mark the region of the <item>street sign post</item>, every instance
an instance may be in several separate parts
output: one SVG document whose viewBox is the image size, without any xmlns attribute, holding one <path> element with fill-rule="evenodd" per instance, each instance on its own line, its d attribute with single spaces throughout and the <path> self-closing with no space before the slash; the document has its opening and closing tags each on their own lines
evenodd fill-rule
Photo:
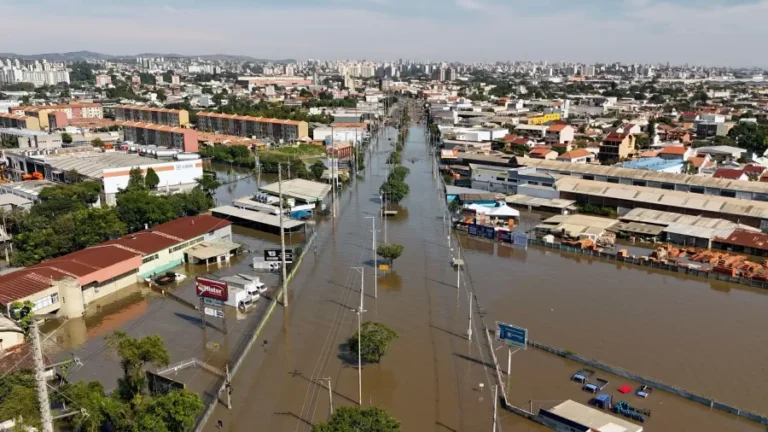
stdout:
<svg viewBox="0 0 768 432">
<path fill-rule="evenodd" d="M 500 322 L 497 322 L 497 329 L 496 334 L 497 340 L 507 343 L 510 346 L 514 346 L 522 348 L 526 348 L 528 339 L 528 329 L 523 328 Z"/>
<path fill-rule="evenodd" d="M 224 318 L 224 312 L 223 310 L 206 307 L 204 309 L 205 316 L 206 315 L 218 318 Z"/>
<path fill-rule="evenodd" d="M 264 249 L 264 260 L 268 262 L 281 262 L 281 249 Z M 286 253 L 285 260 L 286 263 L 293 263 L 293 251 L 286 249 Z"/>
<path fill-rule="evenodd" d="M 203 301 L 205 305 L 207 305 L 217 307 L 223 307 L 224 303 L 220 300 L 209 298 L 203 298 Z"/>
<path fill-rule="evenodd" d="M 200 297 L 218 300 L 224 302 L 228 300 L 228 288 L 227 283 L 207 278 L 197 277 L 196 280 L 196 292 L 198 297 Z"/>
</svg>

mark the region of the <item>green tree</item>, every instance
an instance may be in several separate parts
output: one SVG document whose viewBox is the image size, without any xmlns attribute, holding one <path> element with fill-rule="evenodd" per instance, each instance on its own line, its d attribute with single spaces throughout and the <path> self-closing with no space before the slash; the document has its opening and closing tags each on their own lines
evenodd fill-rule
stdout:
<svg viewBox="0 0 768 432">
<path fill-rule="evenodd" d="M 388 180 L 380 187 L 380 193 L 382 193 L 387 201 L 396 204 L 402 201 L 403 198 L 408 194 L 409 190 L 409 185 L 402 181 L 396 181 Z"/>
<path fill-rule="evenodd" d="M 153 168 L 149 167 L 144 178 L 145 186 L 151 190 L 156 189 L 160 182 L 159 177 Z"/>
<path fill-rule="evenodd" d="M 171 197 L 150 195 L 146 190 L 134 190 L 122 192 L 118 197 L 116 209 L 119 217 L 126 225 L 129 232 L 137 231 L 142 229 L 146 226 L 153 226 L 177 218 L 183 214 L 183 209 L 179 206 L 180 202 Z"/>
<path fill-rule="evenodd" d="M 148 189 L 145 178 L 142 171 L 139 167 L 133 167 L 129 172 L 129 179 L 126 191 L 146 190 Z"/>
<path fill-rule="evenodd" d="M 377 246 L 377 255 L 378 255 L 390 261 L 389 263 L 393 265 L 394 260 L 398 259 L 402 254 L 405 246 L 398 244 L 382 244 Z"/>
<path fill-rule="evenodd" d="M 651 143 L 651 142 L 650 138 L 646 135 L 638 135 L 636 138 L 636 144 L 637 148 L 642 149 L 646 149 L 650 147 Z"/>
<path fill-rule="evenodd" d="M 300 159 L 294 159 L 290 164 L 290 171 L 292 178 L 309 179 L 311 174 L 308 170 L 306 165 L 304 161 Z"/>
<path fill-rule="evenodd" d="M 322 175 L 324 172 L 326 168 L 323 162 L 319 160 L 317 160 L 311 165 L 309 169 L 312 174 L 313 178 L 317 180 L 321 179 Z"/>
<path fill-rule="evenodd" d="M 9 310 L 10 316 L 19 326 L 27 336 L 34 317 L 34 312 L 32 312 L 35 304 L 28 300 L 23 302 L 18 302 L 18 301 L 11 303 Z"/>
<path fill-rule="evenodd" d="M 128 336 L 124 331 L 116 331 L 105 338 L 108 344 L 121 359 L 120 363 L 123 371 L 123 377 L 118 380 L 118 394 L 125 401 L 133 401 L 144 394 L 146 390 L 146 379 L 144 370 L 145 364 L 151 364 L 156 367 L 167 366 L 170 360 L 170 356 L 161 338 L 155 335 L 147 336 L 140 339 Z"/>
<path fill-rule="evenodd" d="M 379 363 L 386 352 L 389 346 L 398 336 L 397 332 L 382 323 L 369 321 L 362 324 L 360 333 L 356 332 L 348 338 L 347 343 L 349 350 L 357 356 L 359 347 L 360 355 L 363 360 L 370 363 Z"/>
<path fill-rule="evenodd" d="M 157 396 L 139 406 L 136 413 L 134 432 L 153 432 L 157 431 L 184 432 L 190 429 L 195 423 L 196 415 L 205 408 L 201 399 L 197 394 L 184 390 L 180 391 L 173 391 L 165 395 Z"/>
<path fill-rule="evenodd" d="M 91 145 L 94 147 L 101 148 L 103 148 L 105 144 L 99 137 L 95 138 L 91 141 Z"/>
<path fill-rule="evenodd" d="M 462 210 L 462 205 L 460 201 L 457 199 L 453 199 L 448 206 L 450 212 L 453 213 L 457 213 Z"/>
<path fill-rule="evenodd" d="M 216 178 L 216 177 L 210 174 L 204 173 L 201 178 L 196 179 L 198 186 L 202 189 L 204 193 L 210 197 L 212 197 L 216 190 L 222 185 Z"/>
<path fill-rule="evenodd" d="M 73 214 L 74 220 L 74 233 L 73 231 L 74 250 L 83 249 L 123 235 L 127 232 L 127 227 L 119 218 L 118 214 L 115 208 L 91 208 L 77 211 Z"/>
<path fill-rule="evenodd" d="M 383 409 L 376 407 L 341 407 L 336 409 L 327 423 L 320 423 L 313 427 L 312 432 L 400 432 L 401 428 L 400 423 Z"/>
<path fill-rule="evenodd" d="M 68 144 L 72 143 L 73 139 L 70 133 L 65 132 L 61 134 L 62 142 L 62 143 L 67 144 Z"/>
<path fill-rule="evenodd" d="M 648 122 L 647 130 L 648 136 L 652 138 L 656 133 L 657 122 L 655 119 L 651 118 Z"/>
<path fill-rule="evenodd" d="M 10 419 L 15 419 L 17 426 L 16 430 L 22 431 L 27 429 L 23 427 L 31 427 L 41 431 L 41 417 L 39 407 L 37 400 L 36 385 L 33 374 L 29 371 L 13 372 L 7 376 L 0 379 L 0 387 L 7 387 L 7 391 L 0 398 L 0 418 L 4 421 Z"/>
</svg>

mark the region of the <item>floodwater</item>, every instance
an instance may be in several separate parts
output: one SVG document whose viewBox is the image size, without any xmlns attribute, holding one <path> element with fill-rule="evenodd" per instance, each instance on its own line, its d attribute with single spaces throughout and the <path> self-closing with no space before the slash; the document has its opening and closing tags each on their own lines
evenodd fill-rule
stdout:
<svg viewBox="0 0 768 432">
<path fill-rule="evenodd" d="M 290 306 L 275 314 L 262 335 L 269 348 L 252 353 L 233 383 L 233 410 L 218 406 L 206 428 L 212 432 L 220 419 L 226 430 L 305 431 L 329 416 L 328 390 L 317 382 L 319 378 L 331 378 L 334 407 L 358 403 L 358 374 L 356 360 L 347 354 L 344 340 L 357 329 L 355 309 L 360 303 L 360 274 L 350 267 L 364 268 L 364 320 L 381 321 L 400 333 L 381 363 L 362 365 L 362 404 L 381 406 L 403 423 L 403 431 L 461 431 L 490 430 L 492 422 L 494 374 L 486 365 L 492 362 L 479 321 L 480 313 L 473 313 L 474 342 L 467 342 L 468 319 L 466 287 L 456 290 L 456 273 L 449 265 L 451 255 L 442 218 L 443 209 L 421 127 L 412 127 L 403 162 L 411 170 L 410 191 L 398 216 L 387 223 L 388 240 L 405 245 L 404 253 L 389 273 L 378 275 L 378 298 L 373 298 L 371 220 L 366 217 L 379 215 L 378 187 L 386 176 L 387 137 L 375 145 L 363 177 L 340 194 L 338 219 L 318 230 L 318 256 L 308 256 L 290 287 Z M 596 260 L 535 249 L 512 249 L 461 235 L 464 257 L 468 264 L 467 286 L 476 292 L 485 324 L 500 320 L 529 328 L 531 339 L 620 366 L 743 408 L 761 412 L 768 396 L 765 369 L 766 325 L 760 315 L 768 298 L 763 292 Z M 580 365 L 530 348 L 513 354 L 509 400 L 520 407 L 547 408 L 569 398 L 584 403 L 590 398 L 568 379 Z M 646 423 L 647 430 L 763 430 L 758 425 L 658 391 L 645 401 L 629 394 L 622 397 L 634 405 L 653 409 L 653 418 Z M 545 428 L 500 410 L 500 427 L 509 430 L 541 431 Z M 637 385 L 609 374 L 597 374 L 612 382 L 607 392 L 615 395 L 618 385 Z M 506 369 L 506 348 L 496 350 L 502 369 Z M 376 218 L 379 242 L 384 241 L 380 217 Z"/>
<path fill-rule="evenodd" d="M 404 152 L 404 165 L 410 169 L 410 192 L 395 217 L 387 225 L 387 241 L 404 244 L 404 255 L 394 263 L 393 270 L 379 276 L 376 299 L 372 263 L 371 217 L 375 217 L 380 243 L 384 237 L 379 210 L 378 188 L 386 178 L 387 168 L 385 163 L 394 131 L 373 147 L 364 175 L 340 194 L 338 218 L 319 230 L 317 256 L 308 255 L 292 284 L 287 313 L 276 313 L 262 335 L 269 347 L 268 352 L 257 350 L 246 359 L 246 366 L 235 378 L 233 385 L 233 410 L 219 406 L 207 426 L 214 431 L 217 420 L 222 420 L 225 430 L 308 431 L 314 423 L 327 419 L 329 408 L 328 390 L 317 384 L 316 378 L 331 378 L 334 407 L 358 403 L 358 374 L 356 358 L 348 354 L 345 341 L 357 328 L 357 317 L 351 309 L 360 305 L 360 274 L 351 267 L 362 267 L 364 274 L 364 320 L 384 322 L 400 334 L 380 364 L 364 364 L 362 372 L 362 404 L 381 406 L 402 422 L 406 431 L 457 431 L 488 430 L 492 425 L 491 379 L 482 363 L 491 361 L 488 352 L 481 353 L 479 344 L 467 341 L 468 314 L 466 293 L 456 291 L 456 274 L 450 266 L 451 251 L 447 247 L 447 232 L 442 222 L 442 209 L 422 128 L 413 127 Z M 475 336 L 482 336 L 476 320 Z"/>
</svg>

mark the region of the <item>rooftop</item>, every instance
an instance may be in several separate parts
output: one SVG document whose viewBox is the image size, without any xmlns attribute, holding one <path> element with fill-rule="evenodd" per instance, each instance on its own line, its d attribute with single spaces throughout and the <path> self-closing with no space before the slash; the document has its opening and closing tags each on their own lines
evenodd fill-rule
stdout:
<svg viewBox="0 0 768 432">
<path fill-rule="evenodd" d="M 143 165 L 150 165 L 164 163 L 168 162 L 161 160 L 139 156 L 135 154 L 130 154 L 118 152 L 109 152 L 88 151 L 84 152 L 60 153 L 43 156 L 43 160 L 51 166 L 55 170 L 65 172 L 73 169 L 84 176 L 95 179 L 102 178 L 104 169 L 112 168 L 133 167 Z"/>
<path fill-rule="evenodd" d="M 144 106 L 134 105 L 116 105 L 112 108 L 119 109 L 129 109 L 134 110 L 155 112 L 172 113 L 178 113 L 182 112 L 180 110 L 164 108 Z"/>
<path fill-rule="evenodd" d="M 643 432 L 643 427 L 593 408 L 587 406 L 571 400 L 568 400 L 548 410 L 542 410 L 586 427 L 597 432 Z"/>
<path fill-rule="evenodd" d="M 124 127 L 133 127 L 135 128 L 146 129 L 164 132 L 170 132 L 184 134 L 189 134 L 196 133 L 196 130 L 180 127 L 161 125 L 156 124 L 132 121 L 115 121 L 116 125 Z"/>
<path fill-rule="evenodd" d="M 331 186 L 327 184 L 301 179 L 293 179 L 282 182 L 282 194 L 287 197 L 296 199 L 305 202 L 315 202 L 320 201 L 326 197 L 331 190 Z M 262 186 L 259 190 L 274 195 L 279 195 L 279 184 L 276 182 L 266 186 Z"/>
<path fill-rule="evenodd" d="M 264 212 L 243 209 L 228 205 L 215 208 L 210 211 L 214 214 L 217 214 L 223 217 L 233 217 L 274 227 L 280 227 L 280 220 L 279 216 Z M 283 221 L 283 229 L 289 231 L 290 231 L 305 224 L 305 222 L 284 218 Z"/>
<path fill-rule="evenodd" d="M 246 116 L 231 114 L 224 114 L 209 112 L 199 112 L 196 117 L 209 117 L 225 119 L 245 121 L 252 121 L 266 123 L 276 123 L 290 125 L 299 125 L 306 122 L 291 120 L 278 119 L 263 117 L 258 117 Z"/>
<path fill-rule="evenodd" d="M 657 171 L 661 171 L 675 167 L 679 167 L 683 165 L 683 161 L 675 159 L 669 160 L 656 157 L 651 158 L 644 158 L 620 164 L 621 167 L 633 169 Z"/>
</svg>

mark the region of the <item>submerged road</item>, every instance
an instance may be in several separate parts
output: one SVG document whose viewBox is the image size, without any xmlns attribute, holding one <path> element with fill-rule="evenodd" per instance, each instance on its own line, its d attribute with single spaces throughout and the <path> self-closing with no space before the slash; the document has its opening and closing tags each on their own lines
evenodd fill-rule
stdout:
<svg viewBox="0 0 768 432">
<path fill-rule="evenodd" d="M 364 175 L 341 193 L 337 219 L 319 226 L 317 255 L 308 252 L 301 269 L 290 285 L 290 301 L 288 310 L 279 309 L 265 328 L 262 343 L 249 354 L 242 369 L 233 381 L 233 409 L 218 406 L 205 429 L 215 431 L 217 421 L 223 421 L 223 429 L 231 431 L 306 431 L 329 416 L 329 391 L 319 383 L 318 378 L 331 378 L 334 406 L 356 405 L 358 401 L 358 375 L 356 358 L 347 353 L 345 341 L 357 328 L 356 314 L 352 311 L 360 302 L 360 274 L 350 267 L 364 267 L 365 292 L 363 321 L 382 321 L 400 334 L 380 364 L 364 364 L 362 376 L 362 405 L 382 407 L 403 423 L 403 431 L 459 431 L 490 430 L 492 423 L 491 370 L 483 365 L 492 362 L 476 315 L 474 342 L 467 341 L 468 301 L 464 286 L 459 292 L 456 287 L 456 274 L 450 265 L 451 251 L 447 246 L 447 231 L 441 218 L 444 210 L 434 177 L 423 127 L 412 127 L 404 151 L 403 164 L 412 171 L 407 180 L 411 188 L 398 215 L 389 221 L 387 231 L 388 242 L 404 244 L 404 255 L 395 262 L 393 270 L 378 277 L 378 299 L 374 295 L 370 217 L 375 215 L 380 245 L 383 240 L 378 189 L 386 177 L 388 168 L 385 162 L 396 138 L 394 129 L 373 145 Z"/>
</svg>

